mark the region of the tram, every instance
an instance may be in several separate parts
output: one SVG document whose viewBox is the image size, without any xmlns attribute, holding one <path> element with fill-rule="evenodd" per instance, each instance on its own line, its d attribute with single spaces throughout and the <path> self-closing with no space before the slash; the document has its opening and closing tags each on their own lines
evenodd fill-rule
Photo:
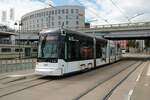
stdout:
<svg viewBox="0 0 150 100">
<path fill-rule="evenodd" d="M 106 64 L 112 63 L 118 60 L 120 60 L 121 56 L 121 51 L 119 45 L 115 45 L 112 41 L 109 41 L 100 37 L 101 36 L 96 36 L 84 33 L 74 31 L 66 29 L 51 29 L 47 30 L 40 31 L 38 53 L 38 57 L 35 70 L 35 73 L 41 75 L 60 76 L 70 73 L 94 68 Z"/>
</svg>

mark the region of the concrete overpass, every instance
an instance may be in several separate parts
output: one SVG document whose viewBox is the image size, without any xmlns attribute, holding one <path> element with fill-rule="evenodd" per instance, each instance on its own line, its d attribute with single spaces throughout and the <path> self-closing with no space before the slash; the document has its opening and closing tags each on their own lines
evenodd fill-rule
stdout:
<svg viewBox="0 0 150 100">
<path fill-rule="evenodd" d="M 130 39 L 147 39 L 145 38 L 149 39 L 150 37 L 150 22 L 139 22 L 137 23 L 126 23 L 118 24 L 102 25 L 93 26 L 90 28 L 83 28 L 79 29 L 79 31 L 87 33 L 93 33 L 93 32 L 97 35 L 103 36 L 103 37 L 107 39 L 117 40 L 121 39 L 119 40 L 125 39 L 129 40 Z"/>
</svg>

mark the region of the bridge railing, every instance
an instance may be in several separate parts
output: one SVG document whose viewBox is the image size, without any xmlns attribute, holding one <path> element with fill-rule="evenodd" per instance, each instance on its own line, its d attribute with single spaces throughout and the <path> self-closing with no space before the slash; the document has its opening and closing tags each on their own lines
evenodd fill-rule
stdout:
<svg viewBox="0 0 150 100">
<path fill-rule="evenodd" d="M 84 28 L 84 27 L 79 29 L 79 30 L 84 31 L 84 30 L 97 29 L 112 29 L 116 28 L 114 29 L 118 28 L 116 29 L 123 28 L 139 28 L 146 27 L 150 27 L 150 22 L 140 22 L 136 23 L 126 23 L 118 24 L 114 24 L 100 25 L 94 25 L 89 28 Z"/>
</svg>

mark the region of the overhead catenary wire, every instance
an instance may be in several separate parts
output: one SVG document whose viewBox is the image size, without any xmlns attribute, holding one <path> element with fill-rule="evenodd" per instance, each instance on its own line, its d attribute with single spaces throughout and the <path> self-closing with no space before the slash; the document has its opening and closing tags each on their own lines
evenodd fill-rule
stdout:
<svg viewBox="0 0 150 100">
<path fill-rule="evenodd" d="M 42 3 L 49 6 L 50 7 L 55 8 L 52 4 L 52 0 L 49 0 L 49 2 L 45 2 L 45 0 L 38 0 L 38 2 Z"/>
<path fill-rule="evenodd" d="M 113 0 L 109 0 L 119 11 L 124 17 L 126 19 L 129 21 L 129 17 L 125 15 L 123 11 L 121 9 Z"/>
<path fill-rule="evenodd" d="M 119 11 L 124 17 L 126 20 L 127 18 L 127 20 L 130 24 L 131 20 L 131 19 L 135 18 L 144 14 L 145 13 L 139 13 L 131 17 L 129 17 L 126 15 L 124 13 L 121 9 L 113 0 L 109 0 Z"/>
<path fill-rule="evenodd" d="M 82 1 L 77 0 L 77 2 L 81 5 L 85 7 L 86 10 L 87 9 L 88 10 L 99 18 L 105 22 L 109 24 L 110 24 L 108 20 L 102 17 L 96 13 L 89 9 L 87 8 L 89 7 L 86 7 L 80 2 Z M 91 1 L 86 1 L 89 2 Z"/>
</svg>

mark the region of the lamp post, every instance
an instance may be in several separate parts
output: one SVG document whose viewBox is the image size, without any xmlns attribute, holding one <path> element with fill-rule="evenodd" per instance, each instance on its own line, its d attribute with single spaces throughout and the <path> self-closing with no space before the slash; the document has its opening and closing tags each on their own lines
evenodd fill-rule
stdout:
<svg viewBox="0 0 150 100">
<path fill-rule="evenodd" d="M 93 55 L 94 61 L 93 59 L 94 63 L 94 67 L 96 67 L 96 38 L 95 31 L 93 31 Z M 97 21 L 97 19 L 95 20 L 91 20 L 87 22 L 93 22 Z"/>
<path fill-rule="evenodd" d="M 21 57 L 21 52 L 20 48 L 21 50 L 20 45 L 20 39 L 21 27 L 23 25 L 21 21 L 17 21 L 14 23 L 14 28 L 15 26 L 19 26 L 19 29 L 18 27 L 19 30 L 18 29 L 19 34 L 18 42 L 19 46 L 19 60 Z M 15 32 L 16 34 L 16 30 L 15 28 Z"/>
<path fill-rule="evenodd" d="M 23 24 L 22 25 L 22 21 L 19 21 L 19 40 L 21 43 L 20 36 L 21 32 L 21 28 Z M 19 42 L 19 59 L 21 59 L 21 47 L 20 46 L 21 44 Z"/>
</svg>

